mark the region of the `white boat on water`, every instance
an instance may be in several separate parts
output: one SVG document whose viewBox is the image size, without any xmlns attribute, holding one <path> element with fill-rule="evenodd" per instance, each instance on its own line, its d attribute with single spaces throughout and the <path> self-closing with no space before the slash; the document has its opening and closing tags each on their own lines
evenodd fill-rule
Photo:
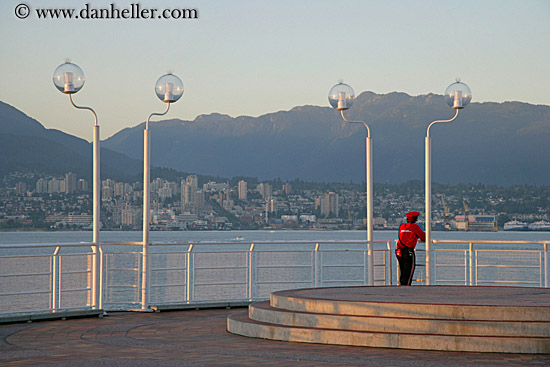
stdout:
<svg viewBox="0 0 550 367">
<path fill-rule="evenodd" d="M 513 221 L 506 222 L 503 227 L 504 232 L 505 231 L 525 231 L 529 229 L 527 223 L 518 221 L 516 220 L 511 220 Z"/>
<path fill-rule="evenodd" d="M 533 231 L 550 231 L 550 222 L 548 222 L 543 220 L 532 223 L 531 222 L 528 226 L 528 230 Z"/>
</svg>

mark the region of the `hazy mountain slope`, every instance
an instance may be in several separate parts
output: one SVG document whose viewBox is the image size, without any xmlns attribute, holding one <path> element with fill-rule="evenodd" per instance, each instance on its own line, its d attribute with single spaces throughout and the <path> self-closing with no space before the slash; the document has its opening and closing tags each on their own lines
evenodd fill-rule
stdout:
<svg viewBox="0 0 550 367">
<path fill-rule="evenodd" d="M 327 107 L 303 106 L 291 110 L 267 114 L 256 118 L 243 116 L 234 118 L 217 114 L 198 116 L 193 122 L 174 119 L 151 123 L 152 149 L 152 164 L 196 173 L 225 176 L 247 175 L 264 178 L 302 179 L 320 181 L 363 181 L 365 174 L 365 128 L 360 124 L 346 124 L 337 112 Z M 473 103 L 461 111 L 457 120 L 449 124 L 439 124 L 432 127 L 433 181 L 444 183 L 472 182 L 503 184 L 550 184 L 550 164 L 546 158 L 550 156 L 550 107 L 516 102 L 501 103 Z M 403 93 L 377 94 L 366 92 L 358 96 L 352 108 L 346 112 L 347 119 L 368 121 L 373 141 L 374 181 L 395 183 L 424 178 L 424 140 L 428 124 L 434 120 L 451 118 L 454 112 L 445 104 L 442 96 L 432 94 L 413 97 Z M 140 160 L 143 153 L 143 124 L 123 130 L 105 141 L 104 146 Z"/>
<path fill-rule="evenodd" d="M 81 177 L 90 178 L 92 174 L 92 147 L 91 143 L 58 130 L 45 128 L 37 121 L 29 117 L 15 108 L 4 103 L 0 102 L 0 154 L 1 158 L 0 175 L 15 171 L 35 170 L 52 174 L 61 175 L 71 171 L 77 174 Z M 101 163 L 102 177 L 121 177 L 135 174 L 142 171 L 142 163 L 136 160 L 131 159 L 118 152 L 101 147 Z"/>
</svg>

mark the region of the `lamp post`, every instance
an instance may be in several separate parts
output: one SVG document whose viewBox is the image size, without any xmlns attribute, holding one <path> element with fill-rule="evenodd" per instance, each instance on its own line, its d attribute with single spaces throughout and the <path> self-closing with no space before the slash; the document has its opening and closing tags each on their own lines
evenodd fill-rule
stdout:
<svg viewBox="0 0 550 367">
<path fill-rule="evenodd" d="M 371 286 L 374 285 L 374 261 L 373 252 L 374 248 L 373 241 L 373 183 L 372 160 L 372 146 L 369 127 L 364 121 L 350 121 L 345 118 L 344 111 L 348 109 L 352 106 L 355 96 L 353 89 L 348 85 L 340 82 L 330 89 L 328 97 L 330 105 L 341 113 L 343 120 L 349 123 L 358 123 L 363 124 L 367 131 L 366 144 L 366 175 L 367 227 L 366 225 L 367 233 L 368 272 L 367 284 Z"/>
<path fill-rule="evenodd" d="M 95 122 L 93 128 L 93 241 L 95 245 L 92 249 L 93 253 L 92 268 L 92 283 L 93 295 L 92 300 L 94 307 L 102 308 L 102 298 L 98 293 L 98 279 L 99 273 L 97 269 L 98 259 L 98 248 L 100 241 L 100 163 L 100 138 L 98 121 L 96 112 L 92 108 L 88 107 L 78 106 L 73 102 L 72 95 L 78 92 L 83 86 L 85 82 L 85 77 L 81 68 L 75 64 L 66 61 L 55 69 L 53 76 L 53 81 L 56 88 L 64 94 L 68 94 L 71 104 L 78 109 L 83 109 L 91 111 L 94 116 Z"/>
<path fill-rule="evenodd" d="M 143 204 L 143 230 L 142 287 L 142 310 L 147 310 L 149 303 L 149 296 L 150 262 L 148 258 L 149 240 L 150 206 L 150 142 L 149 121 L 152 116 L 163 116 L 168 112 L 171 103 L 178 101 L 181 97 L 184 91 L 183 83 L 180 78 L 170 73 L 160 76 L 155 85 L 155 92 L 158 98 L 167 104 L 166 110 L 162 113 L 152 113 L 147 117 L 144 133 L 144 167 Z"/>
<path fill-rule="evenodd" d="M 467 106 L 470 102 L 472 97 L 471 90 L 466 84 L 462 83 L 458 80 L 449 86 L 445 91 L 445 99 L 448 105 L 456 111 L 454 117 L 448 120 L 436 120 L 429 124 L 425 140 L 425 212 L 426 254 L 426 284 L 431 285 L 431 197 L 431 145 L 430 128 L 437 123 L 447 123 L 451 122 L 457 118 L 460 110 Z"/>
</svg>

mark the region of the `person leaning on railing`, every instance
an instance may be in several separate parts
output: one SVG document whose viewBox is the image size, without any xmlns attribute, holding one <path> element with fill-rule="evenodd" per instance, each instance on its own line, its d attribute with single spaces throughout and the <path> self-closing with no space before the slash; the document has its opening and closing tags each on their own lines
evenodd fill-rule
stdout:
<svg viewBox="0 0 550 367">
<path fill-rule="evenodd" d="M 400 273 L 399 285 L 409 286 L 411 285 L 416 264 L 415 248 L 419 239 L 423 242 L 425 242 L 425 233 L 416 223 L 417 220 L 420 213 L 416 211 L 406 213 L 407 223 L 400 224 L 398 235 L 397 247 L 395 251 L 399 265 Z"/>
</svg>

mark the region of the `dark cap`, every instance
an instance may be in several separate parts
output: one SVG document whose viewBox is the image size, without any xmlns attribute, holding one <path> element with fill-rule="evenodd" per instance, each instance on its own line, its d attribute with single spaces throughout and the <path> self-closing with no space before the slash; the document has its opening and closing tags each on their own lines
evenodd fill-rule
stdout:
<svg viewBox="0 0 550 367">
<path fill-rule="evenodd" d="M 419 216 L 421 214 L 417 211 L 412 211 L 414 212 L 410 212 L 405 215 L 408 218 L 414 218 Z"/>
</svg>

